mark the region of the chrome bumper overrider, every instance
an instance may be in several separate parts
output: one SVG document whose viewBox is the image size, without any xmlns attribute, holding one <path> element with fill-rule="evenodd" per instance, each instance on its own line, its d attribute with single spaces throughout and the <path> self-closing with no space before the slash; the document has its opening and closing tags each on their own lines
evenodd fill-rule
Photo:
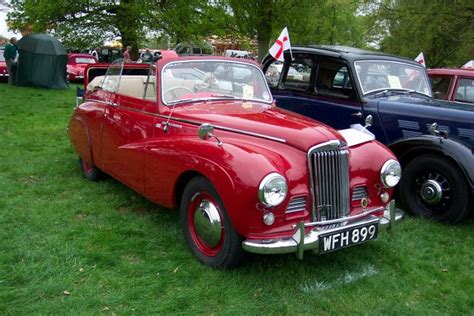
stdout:
<svg viewBox="0 0 474 316">
<path fill-rule="evenodd" d="M 330 221 L 307 223 L 301 222 L 296 225 L 294 234 L 290 237 L 286 238 L 266 239 L 248 239 L 243 242 L 243 248 L 247 251 L 260 254 L 273 254 L 296 253 L 298 258 L 302 259 L 304 250 L 311 250 L 316 253 L 319 252 L 319 236 L 323 234 L 334 233 L 354 227 L 366 224 L 373 224 L 378 223 L 379 229 L 393 229 L 395 223 L 401 221 L 403 217 L 403 211 L 396 209 L 394 200 L 391 200 L 384 212 L 384 217 L 378 217 L 372 214 L 376 211 L 380 211 L 382 209 L 374 209 L 361 214 Z M 305 227 L 312 227 L 316 227 L 305 234 Z M 329 225 L 334 227 L 323 229 L 317 227 Z"/>
</svg>

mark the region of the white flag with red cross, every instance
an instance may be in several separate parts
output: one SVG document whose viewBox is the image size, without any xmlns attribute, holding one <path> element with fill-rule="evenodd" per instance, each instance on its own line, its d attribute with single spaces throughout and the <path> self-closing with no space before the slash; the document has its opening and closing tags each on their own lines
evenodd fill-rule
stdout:
<svg viewBox="0 0 474 316">
<path fill-rule="evenodd" d="M 280 61 L 284 61 L 284 56 L 283 52 L 289 49 L 291 54 L 291 46 L 289 37 L 287 27 L 285 27 L 278 38 L 275 43 L 269 50 L 270 55 L 274 57 L 275 59 Z"/>
<path fill-rule="evenodd" d="M 424 52 L 420 52 L 420 53 L 415 59 L 415 61 L 424 66 L 425 67 L 426 67 L 425 60 L 423 53 Z"/>
</svg>

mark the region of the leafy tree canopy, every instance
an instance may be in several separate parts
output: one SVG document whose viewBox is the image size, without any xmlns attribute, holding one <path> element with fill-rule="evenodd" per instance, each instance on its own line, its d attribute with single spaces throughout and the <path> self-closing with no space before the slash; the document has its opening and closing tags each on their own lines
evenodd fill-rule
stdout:
<svg viewBox="0 0 474 316">
<path fill-rule="evenodd" d="M 375 2 L 371 1 L 365 4 L 365 9 L 370 12 L 367 16 L 368 36 L 366 40 L 370 42 L 375 42 L 379 44 L 382 51 L 393 54 L 414 58 L 420 52 L 424 52 L 428 67 L 454 66 L 459 67 L 474 57 L 474 2 L 470 0 L 444 1 L 379 0 Z"/>
<path fill-rule="evenodd" d="M 284 27 L 288 27 L 292 44 L 332 44 L 362 46 L 362 28 L 356 13 L 358 6 L 358 2 L 349 0 L 263 0 L 259 1 L 247 0 L 228 0 L 237 28 L 241 32 L 248 36 L 257 37 L 260 61 L 268 51 L 268 47 L 276 38 Z"/>
</svg>

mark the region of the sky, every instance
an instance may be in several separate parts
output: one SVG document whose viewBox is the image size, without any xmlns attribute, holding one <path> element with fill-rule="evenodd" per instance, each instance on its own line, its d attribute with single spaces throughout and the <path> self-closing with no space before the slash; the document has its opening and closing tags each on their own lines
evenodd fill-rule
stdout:
<svg viewBox="0 0 474 316">
<path fill-rule="evenodd" d="M 0 34 L 8 38 L 15 36 L 19 38 L 21 37 L 21 34 L 12 32 L 8 30 L 6 23 L 6 10 L 1 4 L 5 2 L 0 0 Z"/>
</svg>

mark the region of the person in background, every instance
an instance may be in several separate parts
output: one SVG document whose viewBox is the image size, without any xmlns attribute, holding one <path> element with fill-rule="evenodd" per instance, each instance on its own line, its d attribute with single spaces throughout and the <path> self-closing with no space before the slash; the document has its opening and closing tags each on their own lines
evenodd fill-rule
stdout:
<svg viewBox="0 0 474 316">
<path fill-rule="evenodd" d="M 8 80 L 8 84 L 13 84 L 14 69 L 16 62 L 17 55 L 18 51 L 17 45 L 17 39 L 14 37 L 12 37 L 9 43 L 5 46 L 4 53 L 4 58 L 6 62 L 8 73 L 9 75 Z"/>
<path fill-rule="evenodd" d="M 90 53 L 90 54 L 98 60 L 99 60 L 99 56 L 101 49 L 102 48 L 98 47 L 97 48 L 92 50 Z"/>
<path fill-rule="evenodd" d="M 152 63 L 154 59 L 154 57 L 152 53 L 151 53 L 149 48 L 146 48 L 146 51 L 143 53 L 142 60 L 143 63 Z"/>
<path fill-rule="evenodd" d="M 132 46 L 127 46 L 125 51 L 123 55 L 124 59 L 124 63 L 132 63 L 132 60 L 130 55 L 131 47 Z"/>
</svg>

